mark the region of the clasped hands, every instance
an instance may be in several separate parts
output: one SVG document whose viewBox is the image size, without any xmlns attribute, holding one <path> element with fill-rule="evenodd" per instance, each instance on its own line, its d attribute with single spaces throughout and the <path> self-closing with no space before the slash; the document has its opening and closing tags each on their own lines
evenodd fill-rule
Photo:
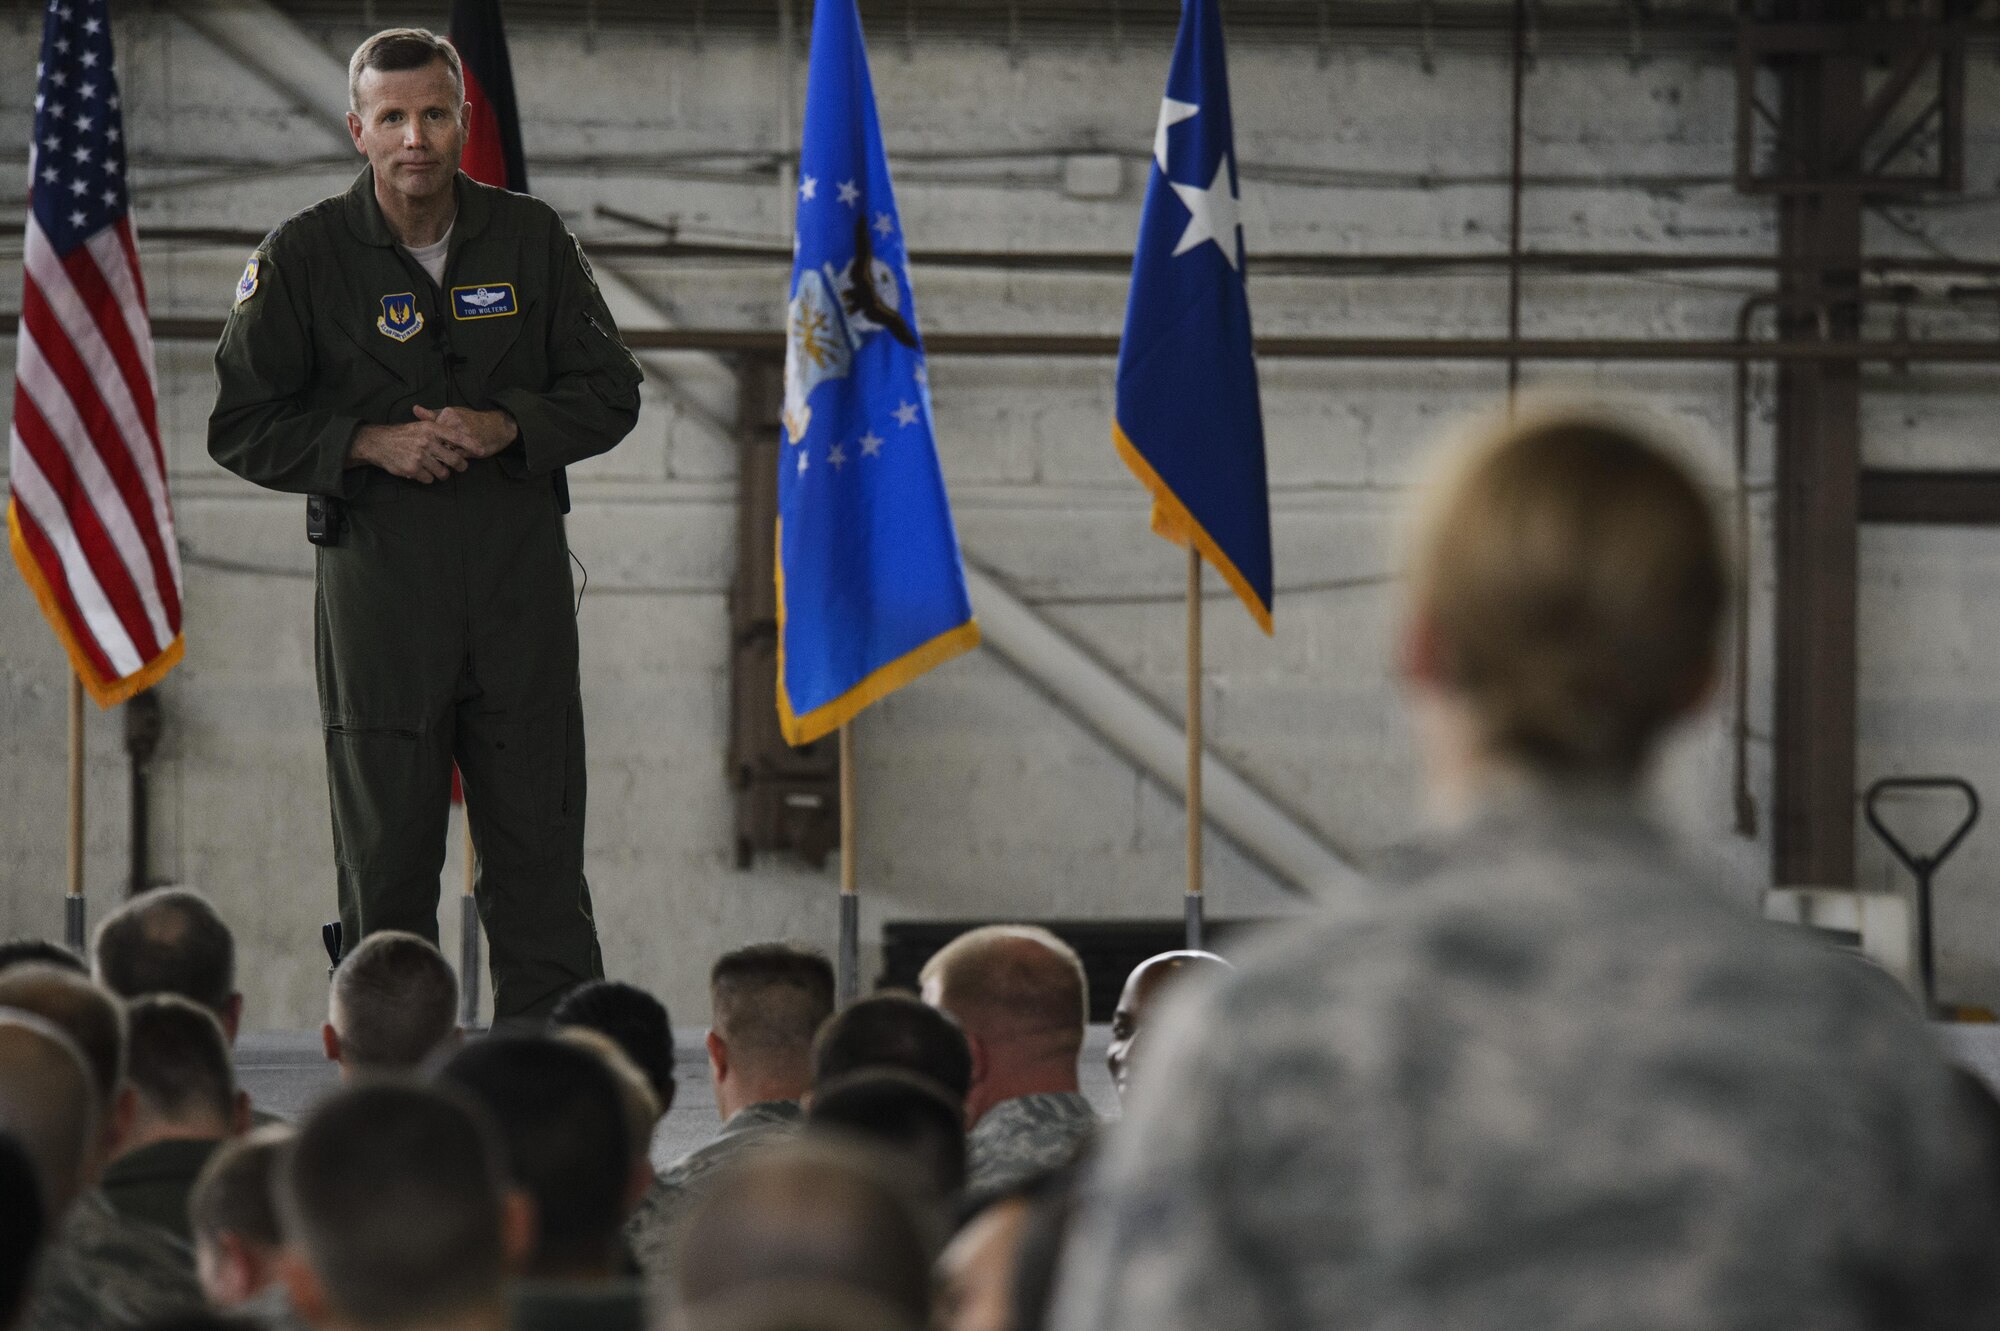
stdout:
<svg viewBox="0 0 2000 1331">
<path fill-rule="evenodd" d="M 348 458 L 351 464 L 376 466 L 393 475 L 427 484 L 465 470 L 471 460 L 495 456 L 519 438 L 519 427 L 513 416 L 504 410 L 484 411 L 452 406 L 436 411 L 420 405 L 412 408 L 417 420 L 398 425 L 364 425 L 355 435 Z"/>
</svg>

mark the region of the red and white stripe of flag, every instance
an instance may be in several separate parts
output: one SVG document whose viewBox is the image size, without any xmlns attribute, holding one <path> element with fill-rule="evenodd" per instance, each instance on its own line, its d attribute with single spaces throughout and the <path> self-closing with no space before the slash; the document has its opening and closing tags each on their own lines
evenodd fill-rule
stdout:
<svg viewBox="0 0 2000 1331">
<path fill-rule="evenodd" d="M 157 382 L 146 298 L 129 219 L 123 217 L 63 258 L 58 256 L 31 213 L 27 222 L 24 283 L 10 451 L 9 534 L 14 558 L 87 689 L 102 707 L 117 704 L 157 682 L 182 658 L 182 576 L 157 421 Z"/>
</svg>

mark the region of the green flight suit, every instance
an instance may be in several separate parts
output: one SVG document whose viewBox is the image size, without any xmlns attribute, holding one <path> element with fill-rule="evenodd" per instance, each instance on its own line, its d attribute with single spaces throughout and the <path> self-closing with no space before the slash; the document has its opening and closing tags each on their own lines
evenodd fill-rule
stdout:
<svg viewBox="0 0 2000 1331">
<path fill-rule="evenodd" d="M 490 945 L 496 1019 L 541 1016 L 570 986 L 603 973 L 583 868 L 585 780 L 576 623 L 563 516 L 561 468 L 613 448 L 635 425 L 641 370 L 623 345 L 578 244 L 546 204 L 456 177 L 458 203 L 441 287 L 395 241 L 376 200 L 370 168 L 349 189 L 302 212 L 273 231 L 251 257 L 216 354 L 219 394 L 208 425 L 211 456 L 236 474 L 271 489 L 343 499 L 346 525 L 337 545 L 317 547 L 315 664 L 326 747 L 340 914 L 348 949 L 377 929 L 409 930 L 435 942 L 453 760 L 461 770 L 479 864 L 475 895 Z M 521 435 L 505 452 L 428 485 L 348 462 L 350 443 L 361 425 L 406 423 L 415 405 L 508 410 Z"/>
</svg>

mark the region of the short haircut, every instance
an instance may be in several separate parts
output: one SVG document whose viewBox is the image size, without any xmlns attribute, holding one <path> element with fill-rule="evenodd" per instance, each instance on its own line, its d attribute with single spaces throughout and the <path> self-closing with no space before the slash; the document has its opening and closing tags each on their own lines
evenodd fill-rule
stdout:
<svg viewBox="0 0 2000 1331">
<path fill-rule="evenodd" d="M 0 1129 L 12 1135 L 27 1151 L 36 1168 L 41 1200 L 53 1229 L 68 1206 L 85 1187 L 102 1117 L 86 1057 L 64 1031 L 39 1016 L 16 1010 L 0 1009 Z"/>
<path fill-rule="evenodd" d="M 236 1086 L 226 1035 L 212 1010 L 176 994 L 152 994 L 133 1001 L 128 1008 L 128 1079 L 149 1115 L 176 1121 L 203 1114 L 227 1124 L 233 1116 Z"/>
<path fill-rule="evenodd" d="M 866 1140 L 908 1162 L 940 1202 L 950 1203 L 964 1186 L 967 1166 L 967 1144 L 963 1101 L 927 1079 L 901 1070 L 867 1070 L 815 1086 L 807 1123 L 810 1130 L 833 1131 Z"/>
<path fill-rule="evenodd" d="M 603 1061 L 617 1083 L 627 1123 L 628 1145 L 634 1157 L 647 1156 L 652 1135 L 664 1111 L 645 1076 L 613 1039 L 589 1026 L 555 1027 L 551 1033 L 553 1038 L 586 1050 Z"/>
<path fill-rule="evenodd" d="M 465 1045 L 441 1065 L 437 1077 L 477 1101 L 499 1133 L 512 1180 L 532 1196 L 537 1212 L 536 1245 L 530 1266 L 543 1271 L 602 1261 L 615 1247 L 622 1227 L 632 1155 L 623 1101 L 613 1075 L 602 1059 L 574 1045 L 543 1036 L 497 1036 Z"/>
<path fill-rule="evenodd" d="M 95 978 L 126 1000 L 157 993 L 180 995 L 221 1015 L 235 989 L 235 951 L 232 933 L 210 903 L 199 893 L 186 889 L 158 889 L 138 896 L 102 920 L 93 940 L 92 957 Z"/>
<path fill-rule="evenodd" d="M 956 1019 L 908 994 L 884 993 L 857 1000 L 832 1016 L 816 1035 L 813 1050 L 813 1082 L 816 1088 L 847 1075 L 871 1069 L 899 1069 L 927 1078 L 963 1102 L 971 1089 L 972 1063 L 969 1045 Z"/>
<path fill-rule="evenodd" d="M 852 1144 L 805 1138 L 745 1153 L 725 1167 L 686 1219 L 675 1256 L 674 1283 L 680 1306 L 691 1318 L 707 1307 L 728 1304 L 748 1293 L 772 1294 L 801 1287 L 850 1291 L 879 1300 L 911 1326 L 929 1325 L 932 1263 L 937 1255 L 937 1235 L 920 1200 L 902 1183 L 893 1165 L 877 1154 Z"/>
<path fill-rule="evenodd" d="M 505 1169 L 495 1133 L 479 1109 L 442 1089 L 385 1079 L 336 1091 L 308 1117 L 281 1161 L 278 1206 L 282 1231 L 317 1276 L 338 1319 L 366 1328 L 401 1328 L 457 1314 L 502 1297 Z"/>
<path fill-rule="evenodd" d="M 1088 987 L 1084 967 L 1074 950 L 1047 929 L 1024 925 L 990 925 L 962 933 L 931 957 L 919 974 L 926 987 L 937 984 L 938 1004 L 956 1016 L 969 1030 L 985 1038 L 1046 1040 L 1080 1048 L 1088 1020 Z"/>
<path fill-rule="evenodd" d="M 835 981 L 832 966 L 821 952 L 784 943 L 764 943 L 731 951 L 715 961 L 710 978 L 712 1025 L 733 1051 L 753 1056 L 806 1057 L 815 1034 L 833 1010 Z"/>
<path fill-rule="evenodd" d="M 43 963 L 85 974 L 89 974 L 89 967 L 73 950 L 50 940 L 30 937 L 23 937 L 0 941 L 0 973 L 20 964 Z"/>
<path fill-rule="evenodd" d="M 363 1071 L 413 1070 L 444 1043 L 456 1029 L 459 994 L 457 978 L 437 947 L 416 935 L 398 931 L 381 931 L 368 936 L 337 966 L 332 983 L 329 1018 L 339 1036 L 343 1061 Z"/>
<path fill-rule="evenodd" d="M 211 1155 L 192 1186 L 188 1202 L 190 1227 L 197 1242 L 210 1241 L 227 1231 L 269 1249 L 282 1244 L 283 1232 L 274 1195 L 281 1160 L 296 1131 L 288 1124 L 269 1124 L 226 1142 Z"/>
<path fill-rule="evenodd" d="M 126 1016 L 123 1004 L 113 994 L 84 975 L 44 963 L 27 963 L 0 973 L 0 1007 L 14 1007 L 37 1015 L 63 1032 L 81 1051 L 93 1080 L 98 1113 L 107 1115 L 125 1079 L 127 1048 Z"/>
<path fill-rule="evenodd" d="M 358 113 L 360 109 L 359 90 L 363 74 L 368 71 L 387 73 L 421 69 L 437 61 L 444 61 L 455 88 L 457 103 L 464 103 L 464 74 L 460 56 L 450 42 L 425 28 L 406 27 L 383 30 L 364 40 L 351 56 L 348 68 L 350 110 Z"/>
<path fill-rule="evenodd" d="M 35 1165 L 26 1148 L 4 1129 L 0 1129 L 0 1195 L 9 1199 L 8 1204 L 0 1207 L 0 1328 L 13 1327 L 24 1306 L 45 1233 L 51 1228 Z"/>
<path fill-rule="evenodd" d="M 657 998 L 640 987 L 620 981 L 594 980 L 572 989 L 557 1003 L 549 1018 L 552 1025 L 586 1027 L 600 1032 L 614 1040 L 647 1077 L 664 1110 L 671 1105 L 675 1089 L 675 1053 L 674 1038 L 667 1009 Z"/>
<path fill-rule="evenodd" d="M 1483 750 L 1550 775 L 1632 779 L 1644 765 L 1660 733 L 1694 706 L 1711 675 L 1728 588 L 1728 564 L 1710 502 L 1659 427 L 1599 404 L 1531 404 L 1451 452 L 1421 509 L 1408 593 L 1411 609 L 1432 634 L 1440 683 L 1464 703 Z"/>
</svg>

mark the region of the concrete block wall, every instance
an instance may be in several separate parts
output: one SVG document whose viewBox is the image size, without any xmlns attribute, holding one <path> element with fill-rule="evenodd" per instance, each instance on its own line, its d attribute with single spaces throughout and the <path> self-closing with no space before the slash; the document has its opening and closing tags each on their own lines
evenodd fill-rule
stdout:
<svg viewBox="0 0 2000 1331">
<path fill-rule="evenodd" d="M 776 935 L 833 943 L 835 874 L 768 857 L 738 873 L 723 769 L 735 507 L 732 383 L 708 357 L 655 356 L 639 428 L 621 448 L 575 472 L 571 539 L 590 576 L 581 612 L 591 783 L 589 866 L 609 970 L 660 990 L 684 1024 L 702 1023 L 705 966 L 723 948 Z M 1271 362 L 1262 367 L 1279 575 L 1278 636 L 1266 641 L 1223 596 L 1210 601 L 1206 707 L 1212 743 L 1254 782 L 1342 851 L 1363 859 L 1421 826 L 1419 778 L 1391 669 L 1397 519 L 1440 427 L 1502 390 L 1497 365 Z M 324 974 L 315 927 L 332 912 L 330 847 L 311 665 L 311 561 L 296 502 L 244 486 L 205 457 L 210 347 L 171 342 L 161 347 L 162 413 L 187 572 L 188 661 L 162 687 L 168 725 L 153 802 L 156 871 L 212 893 L 240 931 L 251 1024 L 293 1028 L 318 1020 Z M 947 665 L 866 715 L 858 731 L 864 935 L 899 916 L 1172 916 L 1180 909 L 1181 806 L 990 654 Z M 1506 242 L 1507 70 L 1498 52 L 1337 51 L 1239 44 L 1231 63 L 1248 246 L 1258 251 L 1491 250 Z M 1182 695 L 1181 558 L 1147 532 L 1145 500 L 1110 450 L 1111 363 L 936 357 L 931 376 L 944 464 L 966 552 L 1171 713 Z M 1157 44 L 1007 51 L 923 39 L 881 43 L 873 65 L 906 231 L 920 247 L 1107 250 L 1131 244 L 1168 50 Z M 522 26 L 512 37 L 532 181 L 585 238 L 635 234 L 592 213 L 598 204 L 676 222 L 687 235 L 784 239 L 790 200 L 769 163 L 792 155 L 804 65 L 770 41 L 636 32 L 591 44 L 577 32 Z M 1716 57 L 1547 54 L 1529 83 L 1527 243 L 1536 248 L 1769 251 L 1771 209 L 1729 187 L 1731 70 Z M 356 166 L 331 135 L 162 9 L 134 11 L 117 28 L 141 226 L 266 227 L 348 182 Z M 1862 771 L 1959 769 L 2000 793 L 2000 699 L 1983 662 L 2000 628 L 2000 535 L 1871 530 L 1863 541 Z M 63 866 L 64 663 L 17 578 L 0 575 L 0 934 L 57 931 Z M 1252 277 L 1255 323 L 1272 333 L 1490 335 L 1505 331 L 1504 279 L 1462 275 L 1367 280 Z M 1535 279 L 1527 285 L 1528 334 L 1723 337 L 1754 278 L 1727 274 L 1667 280 Z M 1123 276 L 917 270 L 918 305 L 927 330 L 1116 331 L 1123 317 Z M 1870 379 L 1869 459 L 1992 465 L 1986 371 L 1882 373 Z M 1658 782 L 1667 817 L 1753 891 L 1766 875 L 1768 843 L 1732 832 L 1730 716 L 1723 705 L 1677 738 Z M 1696 461 L 1723 500 L 1732 492 L 1731 373 L 1725 366 L 1581 366 L 1527 379 L 1639 393 L 1708 439 Z M 774 326 L 785 273 L 754 264 L 631 263 L 620 270 L 683 326 Z M 2000 1001 L 2000 910 L 1987 887 L 2000 834 L 1986 828 L 1941 884 L 1945 988 L 1964 1001 Z M 1769 807 L 1769 388 L 1758 375 L 1749 473 L 1752 784 Z M 116 715 L 92 715 L 88 729 L 92 917 L 117 899 L 125 869 L 125 781 Z M 220 316 L 243 260 L 238 250 L 142 243 L 157 314 Z M 1212 836 L 1208 872 L 1215 915 L 1285 912 L 1297 903 L 1239 850 Z M 34 42 L 22 16 L 0 43 L 0 151 L 26 140 Z M 1982 213 L 1916 214 L 1943 244 L 1978 253 Z M 1071 159 L 1102 176 L 1105 153 L 1120 159 L 1116 197 L 1073 197 Z M 1994 122 L 2000 83 L 1983 63 L 1973 75 L 1974 127 Z M 1981 136 L 1968 175 L 1990 191 L 2000 154 Z M 1901 885 L 1861 834 L 1866 884 Z M 0 308 L 13 308 L 17 270 L 0 236 Z M 363 31 L 328 27 L 310 35 L 342 57 Z M 455 947 L 458 912 L 444 901 L 444 944 Z M 1871 245 L 1918 243 L 1883 224 Z M 459 882 L 456 836 L 442 894 Z"/>
</svg>

